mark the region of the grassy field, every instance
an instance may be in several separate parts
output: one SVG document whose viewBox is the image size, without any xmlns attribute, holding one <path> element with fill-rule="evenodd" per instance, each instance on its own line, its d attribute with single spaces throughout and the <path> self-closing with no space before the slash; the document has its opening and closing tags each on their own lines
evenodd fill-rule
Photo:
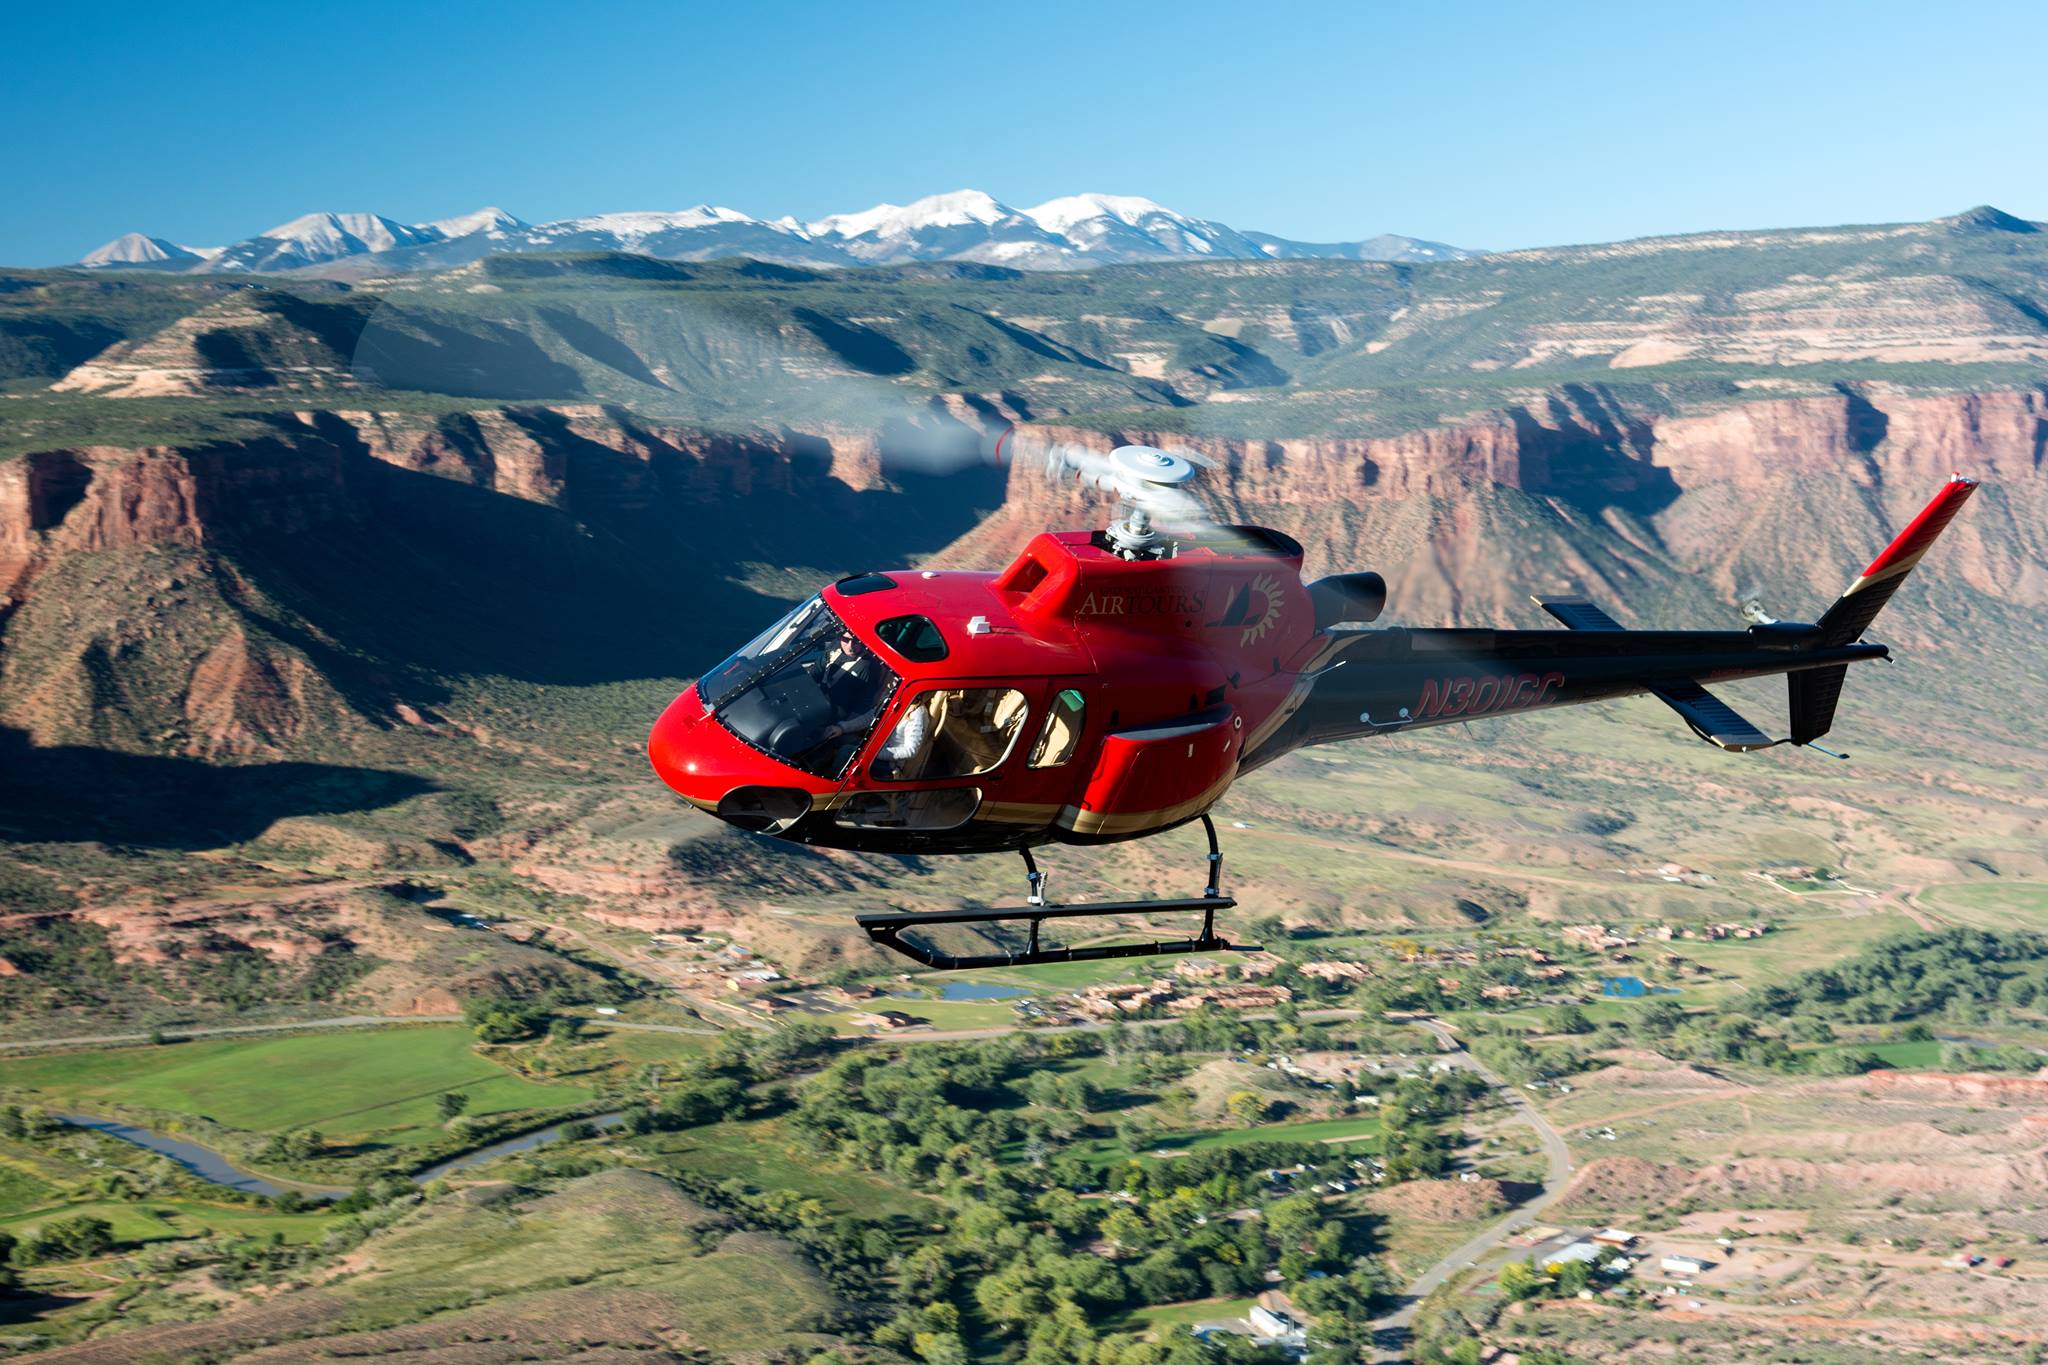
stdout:
<svg viewBox="0 0 2048 1365">
<path fill-rule="evenodd" d="M 739 1231 L 656 1176 L 636 1171 L 607 1171 L 575 1179 L 545 1193 L 481 1202 L 456 1195 L 422 1205 L 360 1247 L 354 1274 L 338 1281 L 256 1294 L 207 1321 L 189 1324 L 191 1285 L 143 1287 L 139 1296 L 117 1301 L 129 1261 L 31 1271 L 31 1285 L 55 1295 L 17 1326 L 35 1329 L 43 1342 L 77 1339 L 116 1316 L 124 1322 L 126 1359 L 240 1358 L 265 1346 L 291 1360 L 383 1355 L 569 1358 L 608 1348 L 610 1354 L 670 1354 L 686 1332 L 690 1358 L 805 1359 L 840 1340 L 825 1330 L 847 1307 L 791 1243 L 758 1231 Z"/>
<path fill-rule="evenodd" d="M 1945 918 L 1973 927 L 2000 930 L 2048 930 L 2048 884 L 2023 882 L 2002 882 L 1995 884 L 1952 885 L 1932 887 L 1924 895 L 1926 904 Z"/>
<path fill-rule="evenodd" d="M 226 1127 L 261 1133 L 315 1127 L 330 1137 L 353 1140 L 375 1135 L 384 1142 L 407 1142 L 439 1128 L 435 1097 L 456 1090 L 468 1096 L 468 1113 L 479 1115 L 566 1107 L 588 1101 L 591 1093 L 577 1086 L 537 1083 L 518 1078 L 475 1050 L 468 1030 L 450 1025 L 347 1031 L 257 1039 L 214 1040 L 0 1060 L 0 1087 L 53 1109 L 90 1111 L 109 1107 L 197 1115 Z"/>
<path fill-rule="evenodd" d="M 1197 1323 L 1245 1317 L 1257 1301 L 1250 1298 L 1233 1299 L 1217 1298 L 1154 1306 L 1131 1311 L 1103 1324 L 1104 1329 L 1123 1332 L 1149 1332 L 1187 1328 Z"/>
<path fill-rule="evenodd" d="M 1717 972 L 1734 976 L 1742 989 L 1767 984 L 1848 955 L 1887 935 L 1909 932 L 1917 927 L 1909 916 L 1892 911 L 1868 911 L 1852 906 L 1844 912 L 1797 917 L 1778 921 L 1780 927 L 1763 938 L 1747 940 L 1680 941 L 1670 944 L 1671 950 Z M 1701 1003 L 1726 992 L 1710 985 L 1686 988 L 1684 1003 Z"/>
<path fill-rule="evenodd" d="M 834 1165 L 791 1146 L 775 1118 L 719 1123 L 678 1132 L 651 1135 L 633 1140 L 635 1148 L 659 1159 L 661 1165 L 724 1179 L 739 1179 L 759 1190 L 785 1190 L 819 1200 L 838 1213 L 927 1224 L 935 1217 L 935 1206 L 899 1187 Z"/>
<path fill-rule="evenodd" d="M 118 1243 L 141 1244 L 211 1235 L 277 1236 L 290 1245 L 313 1242 L 342 1215 L 315 1213 L 286 1214 L 190 1199 L 151 1199 L 142 1203 L 107 1200 L 64 1200 L 28 1210 L 0 1215 L 0 1229 L 24 1241 L 47 1221 L 84 1215 L 106 1219 Z"/>
<path fill-rule="evenodd" d="M 1078 1154 L 1107 1167 L 1155 1155 L 1173 1155 L 1200 1150 L 1265 1142 L 1329 1143 L 1335 1152 L 1345 1155 L 1360 1155 L 1377 1150 L 1381 1124 L 1375 1115 L 1292 1123 L 1262 1124 L 1248 1127 L 1163 1133 L 1144 1142 L 1135 1150 L 1117 1138 L 1099 1138 L 1074 1144 Z M 1023 1160 L 1022 1144 L 1012 1144 L 1004 1153 L 1005 1160 Z"/>
<path fill-rule="evenodd" d="M 663 1064 L 688 1062 L 702 1055 L 716 1039 L 710 1034 L 675 1034 L 642 1030 L 606 1029 L 600 1024 L 587 1030 L 585 1036 L 605 1054 L 623 1065 L 634 1067 L 651 1063 Z"/>
</svg>

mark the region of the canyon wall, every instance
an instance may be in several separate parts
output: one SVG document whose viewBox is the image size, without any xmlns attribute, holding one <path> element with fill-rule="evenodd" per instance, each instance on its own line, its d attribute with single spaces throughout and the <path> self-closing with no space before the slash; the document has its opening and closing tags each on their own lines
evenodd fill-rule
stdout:
<svg viewBox="0 0 2048 1365">
<path fill-rule="evenodd" d="M 692 673 L 777 604 L 741 582 L 748 565 L 791 568 L 802 579 L 923 559 L 997 568 L 1039 529 L 1105 520 L 1105 500 L 1017 463 L 1007 473 L 970 466 L 952 478 L 891 479 L 905 453 L 928 456 L 932 432 L 702 432 L 589 406 L 489 409 L 430 420 L 354 409 L 280 414 L 260 439 L 197 446 L 46 451 L 0 464 L 0 718 L 47 742 L 75 737 L 207 754 L 284 748 L 340 717 L 380 725 L 434 703 L 434 675 L 501 673 L 553 682 Z M 1026 434 L 1105 448 L 1124 440 L 1193 448 L 1216 461 L 1203 487 L 1219 518 L 1276 526 L 1304 542 L 1310 575 L 1372 567 L 1393 584 L 1390 622 L 1536 625 L 1526 594 L 1566 587 L 1591 594 L 1628 623 L 1711 624 L 1755 585 L 1787 616 L 1819 610 L 1954 469 L 1987 481 L 1985 489 L 1924 571 L 1930 601 L 1886 620 L 1889 638 L 1917 640 L 1954 627 L 1985 601 L 2032 611 L 2048 603 L 2048 393 L 2040 389 L 1938 396 L 1842 391 L 1675 415 L 1627 411 L 1598 389 L 1572 386 L 1467 423 L 1383 437 L 1249 440 L 1041 427 Z M 990 413 L 965 405 L 945 435 L 966 456 Z M 372 628 L 387 615 L 416 623 L 396 665 Z M 573 660 L 634 631 L 653 642 L 578 670 Z M 69 566 L 61 597 L 35 610 L 38 579 Z M 120 569 L 82 567 L 141 551 L 158 558 Z"/>
</svg>

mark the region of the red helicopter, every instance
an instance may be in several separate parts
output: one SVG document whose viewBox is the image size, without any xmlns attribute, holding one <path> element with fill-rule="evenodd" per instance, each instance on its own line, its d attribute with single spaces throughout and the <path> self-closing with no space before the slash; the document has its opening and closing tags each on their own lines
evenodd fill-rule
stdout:
<svg viewBox="0 0 2048 1365">
<path fill-rule="evenodd" d="M 1106 530 L 1039 533 L 1002 571 L 900 570 L 854 574 L 824 588 L 707 673 L 666 708 L 651 732 L 649 755 L 659 776 L 694 806 L 745 830 L 810 845 L 899 854 L 1023 853 L 1030 892 L 1023 907 L 858 916 L 873 940 L 941 970 L 1244 948 L 1217 935 L 1214 913 L 1236 903 L 1221 891 L 1221 854 L 1209 812 L 1238 778 L 1300 747 L 1647 693 L 1669 706 L 1700 739 L 1732 751 L 1813 743 L 1829 731 L 1849 663 L 1890 657 L 1886 646 L 1861 640 L 1873 618 L 1977 487 L 1958 474 L 1814 623 L 1777 621 L 1748 603 L 1746 630 L 1628 630 L 1579 596 L 1534 598 L 1563 630 L 1373 628 L 1387 597 L 1379 574 L 1347 573 L 1303 583 L 1303 547 L 1277 530 L 1210 523 L 1185 488 L 1200 470 L 1190 457 L 1128 445 L 1107 455 L 1063 447 L 1047 465 L 1117 493 L 1124 506 Z M 1208 836 L 1208 875 L 1202 895 L 1185 899 L 1064 904 L 1048 901 L 1033 847 L 1140 839 L 1198 820 Z M 1199 910 L 1202 931 L 1185 939 L 1074 948 L 1041 940 L 1046 919 Z M 1706 690 L 1703 683 L 1782 673 L 1788 676 L 1789 735 L 1772 739 Z M 916 931 L 952 924 L 1021 924 L 1029 933 L 1011 950 L 957 956 L 927 945 Z"/>
</svg>

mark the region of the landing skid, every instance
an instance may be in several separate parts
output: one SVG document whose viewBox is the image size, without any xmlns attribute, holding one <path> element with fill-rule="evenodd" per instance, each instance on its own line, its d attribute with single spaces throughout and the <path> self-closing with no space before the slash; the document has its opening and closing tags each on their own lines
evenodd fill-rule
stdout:
<svg viewBox="0 0 2048 1365">
<path fill-rule="evenodd" d="M 1087 961 L 1231 951 L 1258 951 L 1258 945 L 1234 944 L 1216 934 L 1214 912 L 1236 906 L 1236 899 L 1220 894 L 1221 856 L 1214 827 L 1206 814 L 1200 817 L 1208 838 L 1209 879 L 1202 895 L 1194 898 L 1058 904 L 1044 900 L 1045 873 L 1040 872 L 1028 849 L 1023 851 L 1031 892 L 1027 905 L 973 910 L 860 915 L 856 920 L 874 942 L 939 971 L 1028 966 L 1060 962 Z M 1198 911 L 1204 916 L 1200 934 L 1189 939 L 1090 947 L 1042 946 L 1041 926 L 1048 919 Z M 963 955 L 949 954 L 903 936 L 909 932 L 944 924 L 1029 924 L 1029 942 L 1025 950 Z"/>
</svg>

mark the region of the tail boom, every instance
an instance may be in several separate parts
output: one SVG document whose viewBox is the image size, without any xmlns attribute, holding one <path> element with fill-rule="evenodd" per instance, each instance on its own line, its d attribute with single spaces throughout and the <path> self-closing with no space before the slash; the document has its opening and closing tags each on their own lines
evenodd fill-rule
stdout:
<svg viewBox="0 0 2048 1365">
<path fill-rule="evenodd" d="M 1764 620 L 1743 631 L 1627 630 L 1593 603 L 1576 596 L 1538 597 L 1536 602 L 1567 629 L 1527 631 L 1472 629 L 1332 629 L 1278 714 L 1253 733 L 1242 766 L 1249 771 L 1297 747 L 1648 693 L 1672 708 L 1700 738 L 1727 750 L 1748 751 L 1786 743 L 1805 745 L 1829 732 L 1849 663 L 1889 657 L 1888 647 L 1860 639 L 1874 618 L 1975 491 L 1978 482 L 1956 474 L 1813 625 Z M 1790 737 L 1774 740 L 1704 689 L 1708 682 L 1787 674 Z"/>
</svg>

